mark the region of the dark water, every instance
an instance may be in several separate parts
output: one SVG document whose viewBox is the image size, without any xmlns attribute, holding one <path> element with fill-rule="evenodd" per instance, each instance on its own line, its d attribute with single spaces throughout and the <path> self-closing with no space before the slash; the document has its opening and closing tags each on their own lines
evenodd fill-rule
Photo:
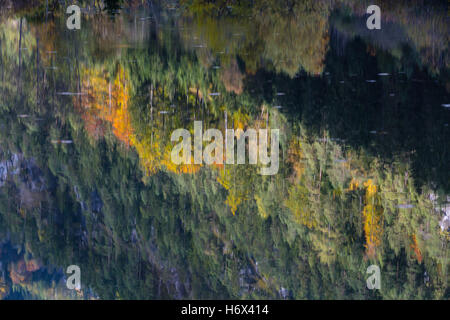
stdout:
<svg viewBox="0 0 450 320">
<path fill-rule="evenodd" d="M 246 299 L 448 299 L 450 200 L 450 98 L 447 2 L 424 5 L 420 0 L 409 3 L 382 1 L 382 30 L 367 30 L 364 1 L 306 1 L 287 7 L 274 1 L 248 6 L 195 5 L 190 2 L 129 7 L 109 6 L 105 11 L 83 10 L 81 30 L 67 30 L 65 8 L 52 2 L 29 7 L 3 3 L 0 30 L 0 295 L 3 299 L 61 299 L 65 298 L 138 299 L 231 298 Z M 207 164 L 175 165 L 171 159 L 171 133 L 180 127 L 194 133 L 194 121 L 201 121 L 204 129 L 279 129 L 279 168 L 275 175 L 259 175 L 260 164 Z M 71 265 L 81 267 L 81 291 L 66 289 L 66 268 Z M 366 284 L 368 266 L 377 264 L 381 272 L 381 289 L 369 290 Z"/>
</svg>

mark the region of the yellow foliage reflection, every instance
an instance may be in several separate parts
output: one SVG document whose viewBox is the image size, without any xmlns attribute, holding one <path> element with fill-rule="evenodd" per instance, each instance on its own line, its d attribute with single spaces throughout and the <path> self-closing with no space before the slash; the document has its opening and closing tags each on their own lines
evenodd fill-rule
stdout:
<svg viewBox="0 0 450 320">
<path fill-rule="evenodd" d="M 365 246 L 367 251 L 366 251 L 369 258 L 374 258 L 376 254 L 376 250 L 381 244 L 381 239 L 383 232 L 383 209 L 379 195 L 377 193 L 377 187 L 371 179 L 370 179 L 363 184 L 366 189 L 365 198 L 365 205 L 363 209 L 364 225 L 365 236 L 366 242 Z"/>
</svg>

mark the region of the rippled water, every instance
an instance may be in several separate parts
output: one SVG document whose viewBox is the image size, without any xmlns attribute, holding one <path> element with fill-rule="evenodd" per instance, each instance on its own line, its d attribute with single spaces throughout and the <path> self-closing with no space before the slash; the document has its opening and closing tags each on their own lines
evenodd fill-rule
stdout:
<svg viewBox="0 0 450 320">
<path fill-rule="evenodd" d="M 246 299 L 448 299 L 450 220 L 450 103 L 448 27 L 445 5 L 389 5 L 382 12 L 382 30 L 367 30 L 364 2 L 340 1 L 303 2 L 288 8 L 273 2 L 261 7 L 230 7 L 177 4 L 110 8 L 101 12 L 85 5 L 80 31 L 67 30 L 64 7 L 52 4 L 29 7 L 12 4 L 3 6 L 0 22 L 0 299 L 87 299 L 233 298 Z M 279 130 L 279 168 L 274 175 L 259 175 L 262 164 L 234 164 L 216 160 L 214 164 L 175 164 L 170 154 L 175 144 L 170 137 L 176 129 L 185 128 L 194 140 L 194 122 L 200 120 L 204 131 L 217 128 L 225 138 L 225 129 Z M 66 268 L 76 264 L 81 270 L 81 290 L 68 290 Z M 381 271 L 381 289 L 369 290 L 366 284 L 368 266 L 377 264 Z"/>
</svg>

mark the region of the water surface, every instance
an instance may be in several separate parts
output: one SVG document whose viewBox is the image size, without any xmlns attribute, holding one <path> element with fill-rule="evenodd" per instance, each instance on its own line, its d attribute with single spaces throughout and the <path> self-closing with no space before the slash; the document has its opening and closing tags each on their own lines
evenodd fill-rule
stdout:
<svg viewBox="0 0 450 320">
<path fill-rule="evenodd" d="M 266 7 L 228 7 L 179 4 L 132 7 L 83 10 L 81 31 L 68 31 L 62 6 L 4 9 L 0 22 L 0 297 L 7 299 L 89 299 L 415 299 L 448 299 L 450 200 L 450 101 L 448 25 L 446 5 L 400 4 L 383 6 L 381 30 L 367 30 L 364 1 L 318 1 L 285 7 L 274 2 Z M 204 129 L 280 129 L 280 165 L 277 175 L 261 176 L 258 165 L 175 165 L 171 160 L 171 133 L 179 127 L 193 131 L 195 121 L 202 121 Z M 81 267 L 82 287 L 78 292 L 65 288 L 66 270 L 70 264 Z M 372 264 L 381 267 L 381 290 L 368 290 L 366 269 Z"/>
</svg>

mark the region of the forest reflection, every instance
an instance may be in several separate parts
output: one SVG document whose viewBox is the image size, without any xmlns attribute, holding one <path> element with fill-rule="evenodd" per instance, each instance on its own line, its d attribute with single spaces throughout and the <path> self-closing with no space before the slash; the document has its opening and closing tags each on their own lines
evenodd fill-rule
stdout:
<svg viewBox="0 0 450 320">
<path fill-rule="evenodd" d="M 445 5 L 383 1 L 383 29 L 372 34 L 365 26 L 365 1 L 304 1 L 281 5 L 281 1 L 260 1 L 251 6 L 194 0 L 168 7 L 157 2 L 150 6 L 119 6 L 113 1 L 100 12 L 86 1 L 81 30 L 74 32 L 65 28 L 64 10 L 56 4 L 18 7 L 2 12 L 0 34 L 0 297 L 135 299 L 172 298 L 407 299 L 448 299 L 450 200 L 450 136 L 448 28 Z M 261 176 L 253 165 L 175 165 L 171 160 L 171 133 L 180 127 L 192 131 L 195 120 L 202 120 L 204 129 L 280 129 L 280 166 L 277 176 Z M 77 263 L 83 272 L 83 291 L 69 292 L 62 281 L 66 266 Z M 382 289 L 374 291 L 366 289 L 366 268 L 373 263 L 382 269 Z"/>
</svg>

